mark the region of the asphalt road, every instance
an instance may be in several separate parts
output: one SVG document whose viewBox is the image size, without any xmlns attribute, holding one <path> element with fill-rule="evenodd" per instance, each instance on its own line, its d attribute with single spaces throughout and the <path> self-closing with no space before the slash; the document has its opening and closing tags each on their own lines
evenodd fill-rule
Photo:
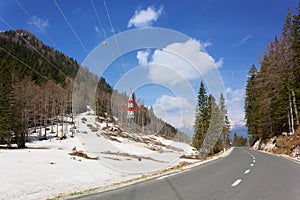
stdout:
<svg viewBox="0 0 300 200">
<path fill-rule="evenodd" d="M 229 156 L 199 166 L 185 172 L 164 176 L 139 183 L 114 190 L 101 193 L 91 194 L 85 196 L 73 198 L 79 200 L 98 200 L 102 199 L 119 200 L 176 200 L 235 200 L 300 200 L 300 163 L 295 162 L 282 157 L 275 156 L 251 150 L 247 148 L 235 148 Z"/>
</svg>

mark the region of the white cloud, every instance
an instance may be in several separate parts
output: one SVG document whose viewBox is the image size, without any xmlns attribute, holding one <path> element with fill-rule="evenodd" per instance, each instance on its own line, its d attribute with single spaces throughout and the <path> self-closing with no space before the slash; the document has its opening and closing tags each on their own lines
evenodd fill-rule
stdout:
<svg viewBox="0 0 300 200">
<path fill-rule="evenodd" d="M 153 108 L 155 115 L 177 128 L 189 128 L 193 127 L 194 124 L 195 106 L 188 102 L 188 100 L 182 97 L 175 97 L 167 95 L 164 95 L 158 98 L 153 106 Z"/>
<path fill-rule="evenodd" d="M 28 22 L 28 24 L 33 25 L 38 28 L 38 29 L 43 30 L 49 26 L 48 20 L 43 19 L 35 16 L 34 16 L 30 18 Z"/>
<path fill-rule="evenodd" d="M 224 62 L 224 58 L 222 58 L 215 63 L 215 67 L 218 68 L 222 67 L 222 66 Z"/>
<path fill-rule="evenodd" d="M 212 69 L 221 67 L 223 63 L 223 58 L 217 61 L 211 56 L 206 52 L 204 46 L 198 41 L 194 39 L 190 39 L 183 43 L 174 43 L 169 45 L 161 50 L 156 50 L 153 54 L 151 62 L 149 64 L 149 78 L 156 82 L 161 82 L 174 85 L 179 83 L 183 81 L 181 80 L 190 81 L 197 80 L 207 72 Z M 170 68 L 168 69 L 161 66 L 166 66 Z"/>
<path fill-rule="evenodd" d="M 245 125 L 244 114 L 244 89 L 239 89 L 233 90 L 229 87 L 225 90 L 226 96 L 228 110 L 229 120 L 230 118 L 232 128 Z"/>
<path fill-rule="evenodd" d="M 206 42 L 201 42 L 202 47 L 205 48 L 212 46 L 212 43 L 209 41 L 204 41 Z"/>
<path fill-rule="evenodd" d="M 152 5 L 145 10 L 136 10 L 134 15 L 133 15 L 129 21 L 127 26 L 128 28 L 132 27 L 136 27 L 139 28 L 152 26 L 153 22 L 157 21 L 163 10 L 163 7 L 160 7 L 157 11 Z"/>
<path fill-rule="evenodd" d="M 139 65 L 147 65 L 148 63 L 148 61 L 149 51 L 138 51 L 136 57 L 138 60 Z"/>
</svg>

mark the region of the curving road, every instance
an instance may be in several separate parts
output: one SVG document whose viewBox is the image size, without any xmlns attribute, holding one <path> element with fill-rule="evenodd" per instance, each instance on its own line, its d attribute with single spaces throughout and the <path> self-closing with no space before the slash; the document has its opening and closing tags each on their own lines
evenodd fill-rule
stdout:
<svg viewBox="0 0 300 200">
<path fill-rule="evenodd" d="M 85 196 L 73 198 L 73 199 L 88 200 L 111 199 L 116 200 L 168 200 L 172 199 L 185 200 L 274 200 L 300 200 L 300 162 L 294 161 L 281 157 L 271 155 L 251 150 L 248 148 L 235 148 L 229 156 L 210 162 L 181 173 L 167 175 L 139 183 L 114 190 L 101 193 L 91 194 Z"/>
</svg>

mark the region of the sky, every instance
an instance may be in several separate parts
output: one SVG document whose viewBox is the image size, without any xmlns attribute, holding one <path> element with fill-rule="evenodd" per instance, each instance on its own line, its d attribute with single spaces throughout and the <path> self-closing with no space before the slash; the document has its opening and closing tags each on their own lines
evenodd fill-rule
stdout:
<svg viewBox="0 0 300 200">
<path fill-rule="evenodd" d="M 103 76 L 118 91 L 126 90 L 127 94 L 132 86 L 138 99 L 142 99 L 145 104 L 153 107 L 157 115 L 176 127 L 191 133 L 194 121 L 196 98 L 199 87 L 200 81 L 204 81 L 210 93 L 223 92 L 226 97 L 228 112 L 232 127 L 244 126 L 244 90 L 246 82 L 247 72 L 253 63 L 259 68 L 259 59 L 268 45 L 276 36 L 280 35 L 288 6 L 294 11 L 297 4 L 297 0 L 253 0 L 249 1 L 233 0 L 196 0 L 178 1 L 158 0 L 154 1 L 142 0 L 121 1 L 113 0 L 46 0 L 42 1 L 34 0 L 0 0 L 0 31 L 5 31 L 11 29 L 26 29 L 34 34 L 45 43 L 73 58 L 93 71 L 93 66 L 88 66 L 88 57 L 94 52 L 102 52 L 96 55 L 100 59 L 94 59 L 101 72 L 98 76 Z M 139 41 L 138 29 L 152 30 L 154 27 L 155 35 L 148 31 L 148 38 Z M 101 61 L 108 58 L 110 53 L 114 59 L 106 66 L 101 66 Z M 123 51 L 123 45 L 134 48 L 131 52 Z M 121 38 L 129 32 L 130 38 Z M 154 42 L 150 46 L 147 41 Z"/>
</svg>

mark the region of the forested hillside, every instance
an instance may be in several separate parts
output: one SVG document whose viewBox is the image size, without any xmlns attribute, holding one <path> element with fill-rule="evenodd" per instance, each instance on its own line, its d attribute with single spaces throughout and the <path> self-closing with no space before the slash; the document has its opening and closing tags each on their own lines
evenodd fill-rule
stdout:
<svg viewBox="0 0 300 200">
<path fill-rule="evenodd" d="M 71 94 L 73 81 L 79 68 L 77 62 L 71 58 L 66 57 L 63 53 L 54 50 L 40 41 L 32 34 L 24 30 L 9 31 L 0 33 L 0 91 L 1 95 L 0 102 L 0 142 L 5 143 L 10 147 L 12 143 L 16 143 L 20 147 L 24 147 L 29 133 L 27 128 L 41 126 L 46 126 L 50 123 L 54 123 L 59 121 L 58 116 L 66 115 L 71 113 Z M 46 133 L 39 132 L 40 138 L 46 138 Z"/>
<path fill-rule="evenodd" d="M 261 59 L 261 66 L 259 70 L 254 66 L 251 67 L 248 74 L 246 89 L 245 106 L 245 116 L 249 134 L 254 141 L 260 139 L 264 140 L 283 133 L 284 132 L 293 134 L 299 125 L 300 91 L 300 3 L 294 12 L 290 9 L 288 9 L 286 18 L 283 25 L 283 29 L 281 35 L 275 37 L 274 41 L 269 43 L 268 47 Z"/>
<path fill-rule="evenodd" d="M 0 144 L 7 144 L 8 147 L 15 143 L 20 148 L 24 147 L 30 133 L 29 129 L 36 131 L 36 128 L 40 126 L 47 126 L 64 121 L 64 116 L 72 116 L 72 92 L 75 79 L 80 66 L 75 60 L 66 56 L 62 53 L 44 44 L 34 35 L 24 30 L 12 30 L 0 33 L 0 133 Z M 83 72 L 89 76 L 86 79 L 92 78 L 98 80 L 97 89 L 95 97 L 97 115 L 102 116 L 106 114 L 113 115 L 112 111 L 111 98 L 113 91 L 112 87 L 106 82 L 104 78 L 99 78 L 83 67 Z M 168 124 L 164 124 L 162 130 L 155 130 L 148 127 L 148 131 L 153 133 L 156 131 L 160 134 L 171 137 L 179 136 L 180 139 L 188 140 L 187 136 Z M 139 105 L 143 109 L 145 114 L 137 118 L 136 124 L 140 126 L 145 126 L 150 123 L 149 118 L 151 111 L 143 105 Z M 39 131 L 39 139 L 46 139 L 47 135 L 46 128 L 44 132 Z M 118 94 L 123 104 L 129 97 L 125 94 Z M 151 121 L 163 122 L 154 116 Z"/>
</svg>

